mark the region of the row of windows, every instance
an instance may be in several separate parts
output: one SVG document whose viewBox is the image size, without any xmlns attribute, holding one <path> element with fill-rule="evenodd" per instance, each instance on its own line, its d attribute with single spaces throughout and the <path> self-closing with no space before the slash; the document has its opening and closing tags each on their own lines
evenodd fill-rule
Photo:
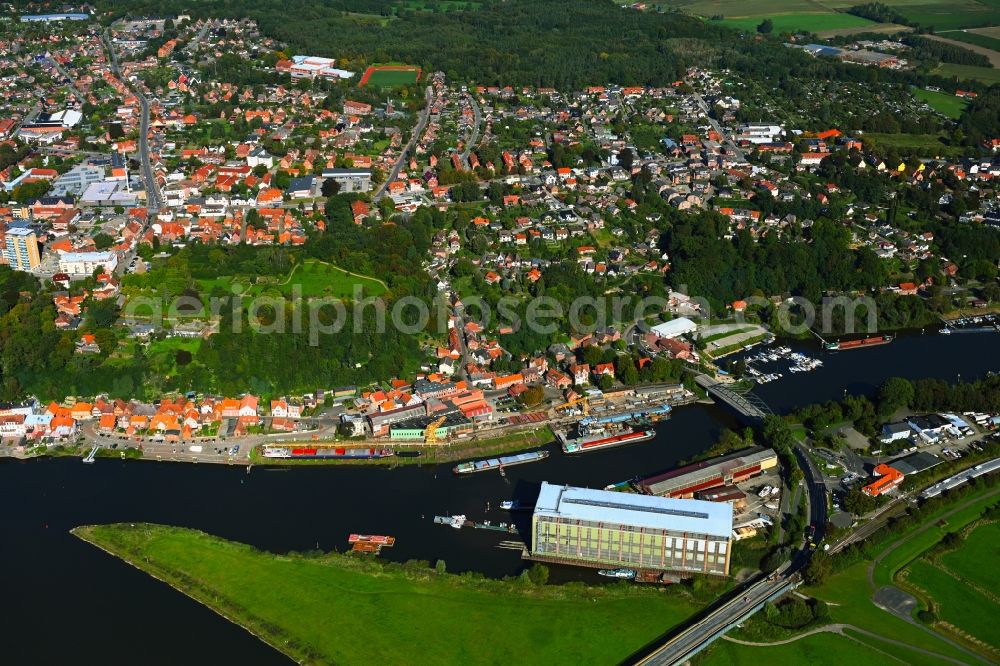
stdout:
<svg viewBox="0 0 1000 666">
<path fill-rule="evenodd" d="M 543 518 L 538 520 L 538 528 L 548 530 L 556 530 L 560 532 L 570 532 L 574 533 L 578 530 L 587 530 L 591 529 L 606 532 L 629 534 L 639 534 L 661 536 L 661 535 L 672 536 L 676 538 L 684 538 L 685 532 L 676 530 L 656 530 L 621 524 L 596 523 L 588 521 L 556 522 L 552 520 Z M 688 532 L 685 537 L 689 539 L 697 538 L 713 540 L 713 537 L 703 533 Z"/>
</svg>

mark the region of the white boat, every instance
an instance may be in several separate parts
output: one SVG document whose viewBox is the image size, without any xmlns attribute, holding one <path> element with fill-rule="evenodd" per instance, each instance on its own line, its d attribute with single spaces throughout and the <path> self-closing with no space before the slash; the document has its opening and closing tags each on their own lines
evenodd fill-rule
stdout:
<svg viewBox="0 0 1000 666">
<path fill-rule="evenodd" d="M 598 570 L 598 574 L 602 576 L 623 579 L 634 579 L 637 575 L 635 570 L 624 568 L 623 568 L 609 570 L 605 569 Z"/>
</svg>

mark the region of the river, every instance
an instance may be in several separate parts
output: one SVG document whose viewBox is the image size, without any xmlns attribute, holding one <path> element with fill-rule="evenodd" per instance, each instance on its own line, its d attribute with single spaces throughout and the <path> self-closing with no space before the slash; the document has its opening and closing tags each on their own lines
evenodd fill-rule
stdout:
<svg viewBox="0 0 1000 666">
<path fill-rule="evenodd" d="M 670 420 L 657 426 L 658 435 L 651 443 L 568 458 L 554 450 L 546 461 L 507 469 L 506 480 L 493 472 L 455 478 L 448 465 L 415 467 L 319 467 L 280 469 L 234 467 L 99 459 L 91 466 L 72 459 L 0 461 L 0 497 L 5 511 L 2 544 L 6 619 L 1 623 L 6 663 L 218 663 L 287 664 L 285 657 L 189 599 L 68 534 L 68 529 L 81 524 L 126 521 L 147 521 L 191 527 L 274 551 L 344 548 L 350 532 L 392 534 L 398 544 L 383 555 L 394 560 L 444 558 L 450 571 L 476 570 L 495 576 L 517 573 L 523 565 L 517 552 L 496 548 L 507 535 L 475 530 L 456 530 L 431 523 L 434 514 L 466 513 L 472 519 L 510 520 L 509 515 L 496 509 L 499 502 L 516 496 L 531 501 L 541 480 L 594 487 L 667 469 L 709 447 L 724 427 L 740 427 L 720 406 L 694 405 L 677 409 Z M 903 336 L 889 346 L 829 354 L 807 344 L 800 349 L 822 357 L 824 366 L 811 373 L 793 374 L 754 390 L 776 411 L 842 396 L 844 391 L 869 394 L 889 375 L 971 379 L 1000 368 L 999 335 L 987 334 Z M 554 571 L 555 581 L 570 574 Z M 521 526 L 530 516 L 520 513 Z"/>
</svg>

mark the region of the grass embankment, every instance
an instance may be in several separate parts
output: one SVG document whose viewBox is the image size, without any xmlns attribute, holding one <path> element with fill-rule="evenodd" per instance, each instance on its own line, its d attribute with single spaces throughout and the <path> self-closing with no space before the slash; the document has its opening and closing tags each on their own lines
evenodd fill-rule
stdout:
<svg viewBox="0 0 1000 666">
<path fill-rule="evenodd" d="M 421 451 L 420 457 L 402 457 L 396 456 L 368 460 L 332 459 L 297 459 L 265 458 L 259 455 L 256 449 L 251 453 L 251 463 L 267 465 L 383 465 L 391 466 L 421 464 L 433 464 L 505 454 L 546 445 L 555 440 L 550 426 L 547 425 L 492 438 L 457 440 L 451 444 L 438 446 L 406 445 L 406 443 L 380 442 L 375 447 L 388 446 L 396 451 Z M 345 448 L 371 448 L 373 444 L 364 440 L 348 440 L 335 442 Z M 275 442 L 274 445 L 307 447 L 311 445 L 332 443 L 328 441 L 303 442 Z"/>
<path fill-rule="evenodd" d="M 425 567 L 398 565 L 333 554 L 312 557 L 275 555 L 189 529 L 146 524 L 77 527 L 72 533 L 137 567 L 205 605 L 302 663 L 481 664 L 521 663 L 528 654 L 531 662 L 548 664 L 617 663 L 697 610 L 694 604 L 680 594 L 626 585 L 603 587 L 534 585 L 525 578 L 508 581 L 487 580 L 479 576 L 439 574 Z"/>
</svg>

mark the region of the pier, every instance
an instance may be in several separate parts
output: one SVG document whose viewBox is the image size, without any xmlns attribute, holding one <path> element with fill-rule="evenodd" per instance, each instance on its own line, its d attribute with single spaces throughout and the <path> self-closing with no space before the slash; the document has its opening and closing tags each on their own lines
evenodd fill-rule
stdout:
<svg viewBox="0 0 1000 666">
<path fill-rule="evenodd" d="M 89 464 L 93 463 L 97 453 L 100 447 L 96 444 L 89 453 L 83 459 L 83 463 Z"/>
<path fill-rule="evenodd" d="M 751 423 L 756 423 L 763 420 L 767 416 L 773 414 L 772 410 L 758 397 L 749 392 L 739 393 L 731 389 L 725 384 L 706 374 L 699 374 L 694 378 L 697 384 L 706 390 L 710 397 L 727 405 L 738 413 L 740 417 Z"/>
</svg>

